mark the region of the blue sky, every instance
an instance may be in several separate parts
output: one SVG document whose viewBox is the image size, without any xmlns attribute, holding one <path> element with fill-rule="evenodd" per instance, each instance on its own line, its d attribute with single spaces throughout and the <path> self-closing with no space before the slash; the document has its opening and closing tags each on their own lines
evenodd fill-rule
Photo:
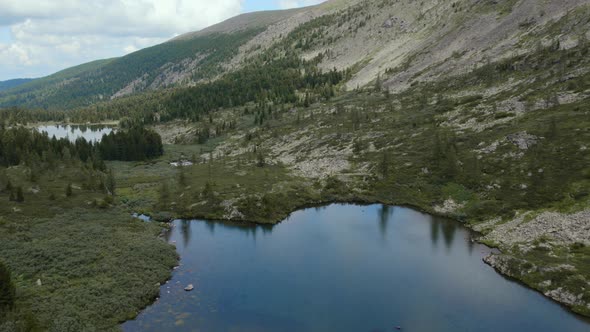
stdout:
<svg viewBox="0 0 590 332">
<path fill-rule="evenodd" d="M 10 43 L 12 40 L 10 29 L 9 27 L 0 27 L 0 43 Z"/>
<path fill-rule="evenodd" d="M 246 0 L 244 4 L 244 12 L 248 12 L 264 10 L 268 10 L 279 9 L 279 5 L 277 1 L 271 0 Z"/>
<path fill-rule="evenodd" d="M 95 60 L 120 56 L 163 42 L 182 33 L 199 30 L 244 12 L 292 8 L 316 4 L 324 0 L 50 0 L 46 1 L 34 0 L 0 0 L 0 81 L 14 78 L 35 77 L 42 77 L 72 66 Z"/>
</svg>

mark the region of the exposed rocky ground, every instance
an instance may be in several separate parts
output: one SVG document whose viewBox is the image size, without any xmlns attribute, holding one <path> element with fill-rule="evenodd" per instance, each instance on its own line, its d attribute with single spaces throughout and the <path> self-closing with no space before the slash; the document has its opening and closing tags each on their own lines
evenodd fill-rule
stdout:
<svg viewBox="0 0 590 332">
<path fill-rule="evenodd" d="M 503 222 L 496 220 L 478 225 L 474 228 L 479 231 L 484 231 L 493 229 L 482 238 L 483 240 L 495 243 L 502 247 L 507 247 L 518 244 L 521 251 L 526 252 L 531 249 L 526 246 L 542 239 L 555 245 L 567 245 L 575 243 L 590 245 L 590 210 L 586 210 L 571 214 L 555 212 L 543 212 L 537 215 L 530 213 L 522 214 L 516 218 L 507 222 Z"/>
</svg>

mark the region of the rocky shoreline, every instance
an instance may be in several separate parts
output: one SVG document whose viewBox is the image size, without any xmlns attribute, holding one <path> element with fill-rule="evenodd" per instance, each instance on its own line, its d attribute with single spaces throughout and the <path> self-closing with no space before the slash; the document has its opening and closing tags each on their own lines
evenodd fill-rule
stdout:
<svg viewBox="0 0 590 332">
<path fill-rule="evenodd" d="M 587 260 L 583 257 L 579 258 L 579 253 L 590 246 L 590 211 L 589 209 L 570 214 L 555 212 L 543 212 L 535 216 L 531 213 L 521 214 L 512 220 L 502 223 L 499 219 L 472 227 L 476 230 L 487 234 L 479 239 L 484 243 L 491 244 L 499 248 L 501 253 L 488 255 L 483 260 L 502 274 L 518 280 L 556 301 L 585 316 L 590 316 L 590 298 L 589 294 L 590 282 L 586 277 Z"/>
</svg>

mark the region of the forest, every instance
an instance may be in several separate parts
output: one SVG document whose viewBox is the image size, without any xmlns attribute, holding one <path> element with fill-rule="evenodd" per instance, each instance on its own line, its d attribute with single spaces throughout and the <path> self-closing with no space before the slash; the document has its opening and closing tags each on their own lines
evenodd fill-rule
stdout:
<svg viewBox="0 0 590 332">
<path fill-rule="evenodd" d="M 6 167 L 19 165 L 23 163 L 31 167 L 41 166 L 46 167 L 52 167 L 60 160 L 67 161 L 74 159 L 93 165 L 94 169 L 101 170 L 105 169 L 103 160 L 144 160 L 160 156 L 163 152 L 162 140 L 157 133 L 139 126 L 136 126 L 125 131 L 114 132 L 106 136 L 98 143 L 93 143 L 79 137 L 74 143 L 65 138 L 59 139 L 40 132 L 23 127 L 8 128 L 0 127 L 0 166 Z"/>
<path fill-rule="evenodd" d="M 102 158 L 107 160 L 140 161 L 150 159 L 163 155 L 163 146 L 161 138 L 157 133 L 140 126 L 134 126 L 126 131 L 116 132 L 112 132 L 102 138 L 101 142 L 95 146 Z"/>
</svg>

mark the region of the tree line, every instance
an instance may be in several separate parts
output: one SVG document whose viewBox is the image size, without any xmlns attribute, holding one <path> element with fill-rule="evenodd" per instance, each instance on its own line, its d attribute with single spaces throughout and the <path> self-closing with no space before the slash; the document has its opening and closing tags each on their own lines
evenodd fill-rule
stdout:
<svg viewBox="0 0 590 332">
<path fill-rule="evenodd" d="M 106 170 L 103 160 L 145 160 L 163 155 L 163 148 L 161 137 L 153 131 L 137 126 L 124 131 L 114 132 L 104 136 L 102 140 L 97 143 L 90 142 L 80 137 L 74 142 L 64 138 L 60 139 L 49 137 L 47 133 L 22 127 L 6 128 L 0 125 L 0 166 L 9 167 L 23 163 L 30 166 L 41 163 L 54 164 L 59 160 L 68 161 L 73 158 L 92 165 L 95 170 Z"/>
</svg>

